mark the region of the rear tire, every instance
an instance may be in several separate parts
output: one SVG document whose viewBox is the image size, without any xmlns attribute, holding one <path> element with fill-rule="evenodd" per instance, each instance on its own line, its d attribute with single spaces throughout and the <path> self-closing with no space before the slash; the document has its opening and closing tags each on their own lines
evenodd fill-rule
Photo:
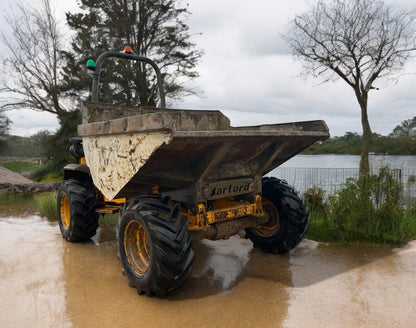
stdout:
<svg viewBox="0 0 416 328">
<path fill-rule="evenodd" d="M 123 207 L 118 226 L 118 237 L 119 255 L 123 268 L 123 272 L 129 280 L 129 286 L 137 288 L 138 294 L 155 295 L 164 295 L 180 286 L 190 274 L 194 253 L 192 249 L 192 235 L 187 228 L 188 223 L 186 217 L 180 214 L 179 206 L 174 204 L 167 199 L 161 200 L 159 196 L 150 196 L 148 197 L 138 197 L 131 200 Z"/>
<path fill-rule="evenodd" d="M 309 225 L 308 219 L 309 211 L 305 204 L 305 201 L 284 181 L 273 178 L 263 178 L 263 208 L 269 217 L 268 222 L 260 227 L 246 229 L 246 238 L 249 238 L 253 243 L 254 247 L 259 247 L 263 252 L 276 254 L 286 252 L 297 246 L 303 239 L 308 229 Z"/>
<path fill-rule="evenodd" d="M 96 194 L 91 185 L 86 185 L 75 179 L 70 179 L 62 182 L 58 190 L 57 200 L 58 214 L 58 221 L 62 236 L 69 242 L 80 242 L 88 240 L 95 235 L 98 225 L 98 213 L 96 213 L 96 202 L 97 204 Z"/>
</svg>

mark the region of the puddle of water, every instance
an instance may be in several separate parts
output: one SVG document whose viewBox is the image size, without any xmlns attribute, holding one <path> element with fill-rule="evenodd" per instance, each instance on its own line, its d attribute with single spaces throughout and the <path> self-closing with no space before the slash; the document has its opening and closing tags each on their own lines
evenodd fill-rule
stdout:
<svg viewBox="0 0 416 328">
<path fill-rule="evenodd" d="M 35 215 L 23 218 L 0 218 L 0 295 L 1 323 L 6 327 L 120 327 L 182 327 L 187 326 L 210 327 L 312 327 L 335 326 L 340 327 L 363 326 L 375 327 L 392 326 L 411 326 L 416 319 L 413 309 L 416 299 L 416 240 L 403 248 L 395 249 L 385 246 L 359 246 L 339 247 L 306 240 L 289 254 L 279 255 L 263 254 L 259 249 L 253 249 L 249 241 L 235 237 L 222 241 L 202 241 L 194 243 L 195 257 L 192 274 L 182 287 L 164 298 L 138 296 L 135 289 L 129 287 L 127 278 L 121 275 L 121 265 L 117 259 L 115 232 L 110 229 L 101 229 L 92 241 L 85 243 L 68 243 L 63 240 L 56 223 L 49 223 Z"/>
<path fill-rule="evenodd" d="M 370 245 L 354 245 L 342 248 L 334 245 L 316 244 L 312 245 L 310 241 L 306 242 L 292 252 L 290 263 L 293 287 L 289 288 L 290 304 L 287 317 L 284 322 L 284 327 L 299 327 L 303 326 L 314 327 L 332 326 L 341 327 L 397 327 L 408 326 L 416 320 L 416 314 L 414 310 L 416 299 L 416 242 L 409 243 L 405 248 L 396 250 L 388 246 Z"/>
<path fill-rule="evenodd" d="M 68 244 L 65 248 L 63 259 L 65 270 L 67 312 L 75 327 L 88 327 L 97 326 L 97 320 L 105 322 L 107 326 L 132 326 L 140 322 L 140 326 L 153 327 L 182 327 L 187 326 L 210 327 L 253 327 L 262 322 L 265 326 L 279 326 L 286 314 L 287 293 L 285 284 L 262 277 L 250 275 L 251 267 L 261 265 L 261 259 L 253 253 L 246 240 L 235 238 L 226 241 L 214 242 L 206 241 L 195 243 L 194 248 L 196 255 L 192 274 L 182 287 L 164 298 L 139 297 L 135 289 L 128 287 L 127 279 L 121 275 L 121 266 L 116 257 L 115 241 L 101 242 L 99 248 L 93 244 Z M 266 302 L 272 302 L 261 309 L 261 319 L 254 310 Z M 279 271 L 278 262 L 274 266 L 275 270 Z M 94 316 L 90 315 L 94 308 Z M 287 257 L 284 261 L 288 263 Z"/>
<path fill-rule="evenodd" d="M 181 327 L 185 326 L 214 327 L 230 326 L 253 327 L 260 323 L 266 326 L 279 326 L 286 314 L 288 298 L 286 288 L 290 280 L 288 272 L 288 257 L 267 256 L 251 248 L 251 243 L 238 237 L 216 242 L 204 241 L 194 243 L 196 256 L 193 266 L 193 273 L 182 287 L 164 298 L 151 298 L 138 296 L 135 289 L 129 287 L 127 279 L 121 273 L 121 266 L 116 255 L 115 232 L 110 229 L 102 229 L 89 243 L 68 243 L 63 240 L 56 223 L 50 223 L 36 216 L 15 218 L 0 218 L 0 286 L 2 317 L 2 324 L 9 327 L 119 327 L 128 327 L 140 325 L 151 327 Z M 262 312 L 260 319 L 254 310 L 260 307 Z"/>
<path fill-rule="evenodd" d="M 2 326 L 7 327 L 71 327 L 65 311 L 65 290 L 63 278 L 62 247 L 55 224 L 50 224 L 35 215 L 23 218 L 14 218 L 8 217 L 0 219 L 0 240 L 1 244 L 0 251 L 0 305 Z"/>
</svg>

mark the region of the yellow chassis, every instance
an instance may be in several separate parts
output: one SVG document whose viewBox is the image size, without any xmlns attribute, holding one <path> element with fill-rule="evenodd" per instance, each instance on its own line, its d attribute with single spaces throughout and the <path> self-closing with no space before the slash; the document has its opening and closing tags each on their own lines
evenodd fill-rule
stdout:
<svg viewBox="0 0 416 328">
<path fill-rule="evenodd" d="M 198 212 L 195 214 L 189 211 L 182 213 L 188 217 L 188 230 L 194 231 L 203 230 L 209 228 L 210 225 L 243 217 L 250 216 L 263 216 L 264 214 L 262 204 L 261 196 L 256 193 L 255 200 L 253 203 L 247 201 L 243 202 L 226 199 L 221 199 L 213 201 L 213 210 L 206 211 L 204 204 L 198 204 Z"/>
<path fill-rule="evenodd" d="M 207 210 L 204 204 L 198 204 L 198 210 L 196 214 L 188 210 L 182 210 L 182 214 L 187 216 L 188 220 L 188 229 L 191 231 L 196 231 L 208 229 L 213 224 L 249 216 L 264 216 L 261 196 L 257 193 L 255 196 L 255 201 L 252 203 L 248 201 L 236 201 L 228 199 L 220 199 L 213 201 L 213 210 Z M 126 202 L 126 198 L 114 199 L 110 201 L 104 197 L 104 202 L 102 206 L 97 209 L 97 212 L 101 214 L 112 214 L 118 212 L 122 205 Z"/>
</svg>

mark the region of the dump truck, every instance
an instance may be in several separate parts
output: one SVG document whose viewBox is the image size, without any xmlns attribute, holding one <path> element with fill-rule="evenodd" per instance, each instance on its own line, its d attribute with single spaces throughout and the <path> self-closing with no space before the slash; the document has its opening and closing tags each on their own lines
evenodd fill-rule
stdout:
<svg viewBox="0 0 416 328">
<path fill-rule="evenodd" d="M 285 180 L 264 176 L 315 142 L 327 139 L 330 133 L 323 120 L 254 126 L 232 127 L 227 117 L 217 110 L 183 110 L 166 108 L 162 77 L 156 62 L 132 53 L 110 51 L 100 55 L 96 62 L 88 62 L 93 76 L 91 100 L 82 102 L 82 123 L 78 127 L 78 136 L 71 139 L 71 152 L 77 159 L 77 163 L 65 165 L 64 179 L 59 188 L 57 198 L 59 225 L 63 237 L 70 242 L 88 241 L 96 233 L 99 215 L 119 212 L 119 217 L 116 226 L 118 253 L 124 275 L 139 294 L 154 295 L 165 295 L 180 286 L 190 274 L 194 255 L 192 248 L 193 241 L 204 239 L 226 239 L 242 231 L 254 246 L 267 253 L 285 253 L 300 244 L 307 231 L 309 211 L 302 197 Z M 130 60 L 133 64 L 144 63 L 152 66 L 156 75 L 160 106 L 156 107 L 117 105 L 99 102 L 100 71 L 107 58 L 114 60 Z"/>
</svg>

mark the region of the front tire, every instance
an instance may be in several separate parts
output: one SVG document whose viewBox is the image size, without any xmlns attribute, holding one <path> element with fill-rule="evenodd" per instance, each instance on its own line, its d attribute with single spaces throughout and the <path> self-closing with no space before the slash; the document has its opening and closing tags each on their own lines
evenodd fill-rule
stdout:
<svg viewBox="0 0 416 328">
<path fill-rule="evenodd" d="M 273 178 L 263 178 L 263 208 L 270 219 L 264 225 L 259 227 L 246 229 L 246 237 L 250 239 L 253 243 L 254 247 L 259 247 L 263 252 L 276 254 L 287 252 L 297 246 L 303 239 L 308 229 L 309 225 L 308 219 L 309 211 L 303 199 L 299 197 L 298 193 L 284 181 Z"/>
<path fill-rule="evenodd" d="M 89 240 L 93 236 L 95 235 L 98 225 L 98 213 L 96 213 L 96 193 L 90 185 L 86 185 L 75 179 L 70 179 L 62 182 L 58 190 L 57 200 L 58 214 L 58 221 L 62 236 L 69 242 L 80 242 Z"/>
<path fill-rule="evenodd" d="M 122 263 L 124 273 L 129 280 L 129 286 L 137 288 L 138 294 L 155 295 L 164 295 L 180 286 L 189 275 L 191 271 L 191 266 L 194 256 L 192 248 L 192 235 L 187 228 L 187 218 L 180 214 L 179 207 L 168 200 L 163 200 L 156 196 L 139 197 L 129 201 L 122 210 L 118 226 L 118 236 L 119 256 Z"/>
</svg>

